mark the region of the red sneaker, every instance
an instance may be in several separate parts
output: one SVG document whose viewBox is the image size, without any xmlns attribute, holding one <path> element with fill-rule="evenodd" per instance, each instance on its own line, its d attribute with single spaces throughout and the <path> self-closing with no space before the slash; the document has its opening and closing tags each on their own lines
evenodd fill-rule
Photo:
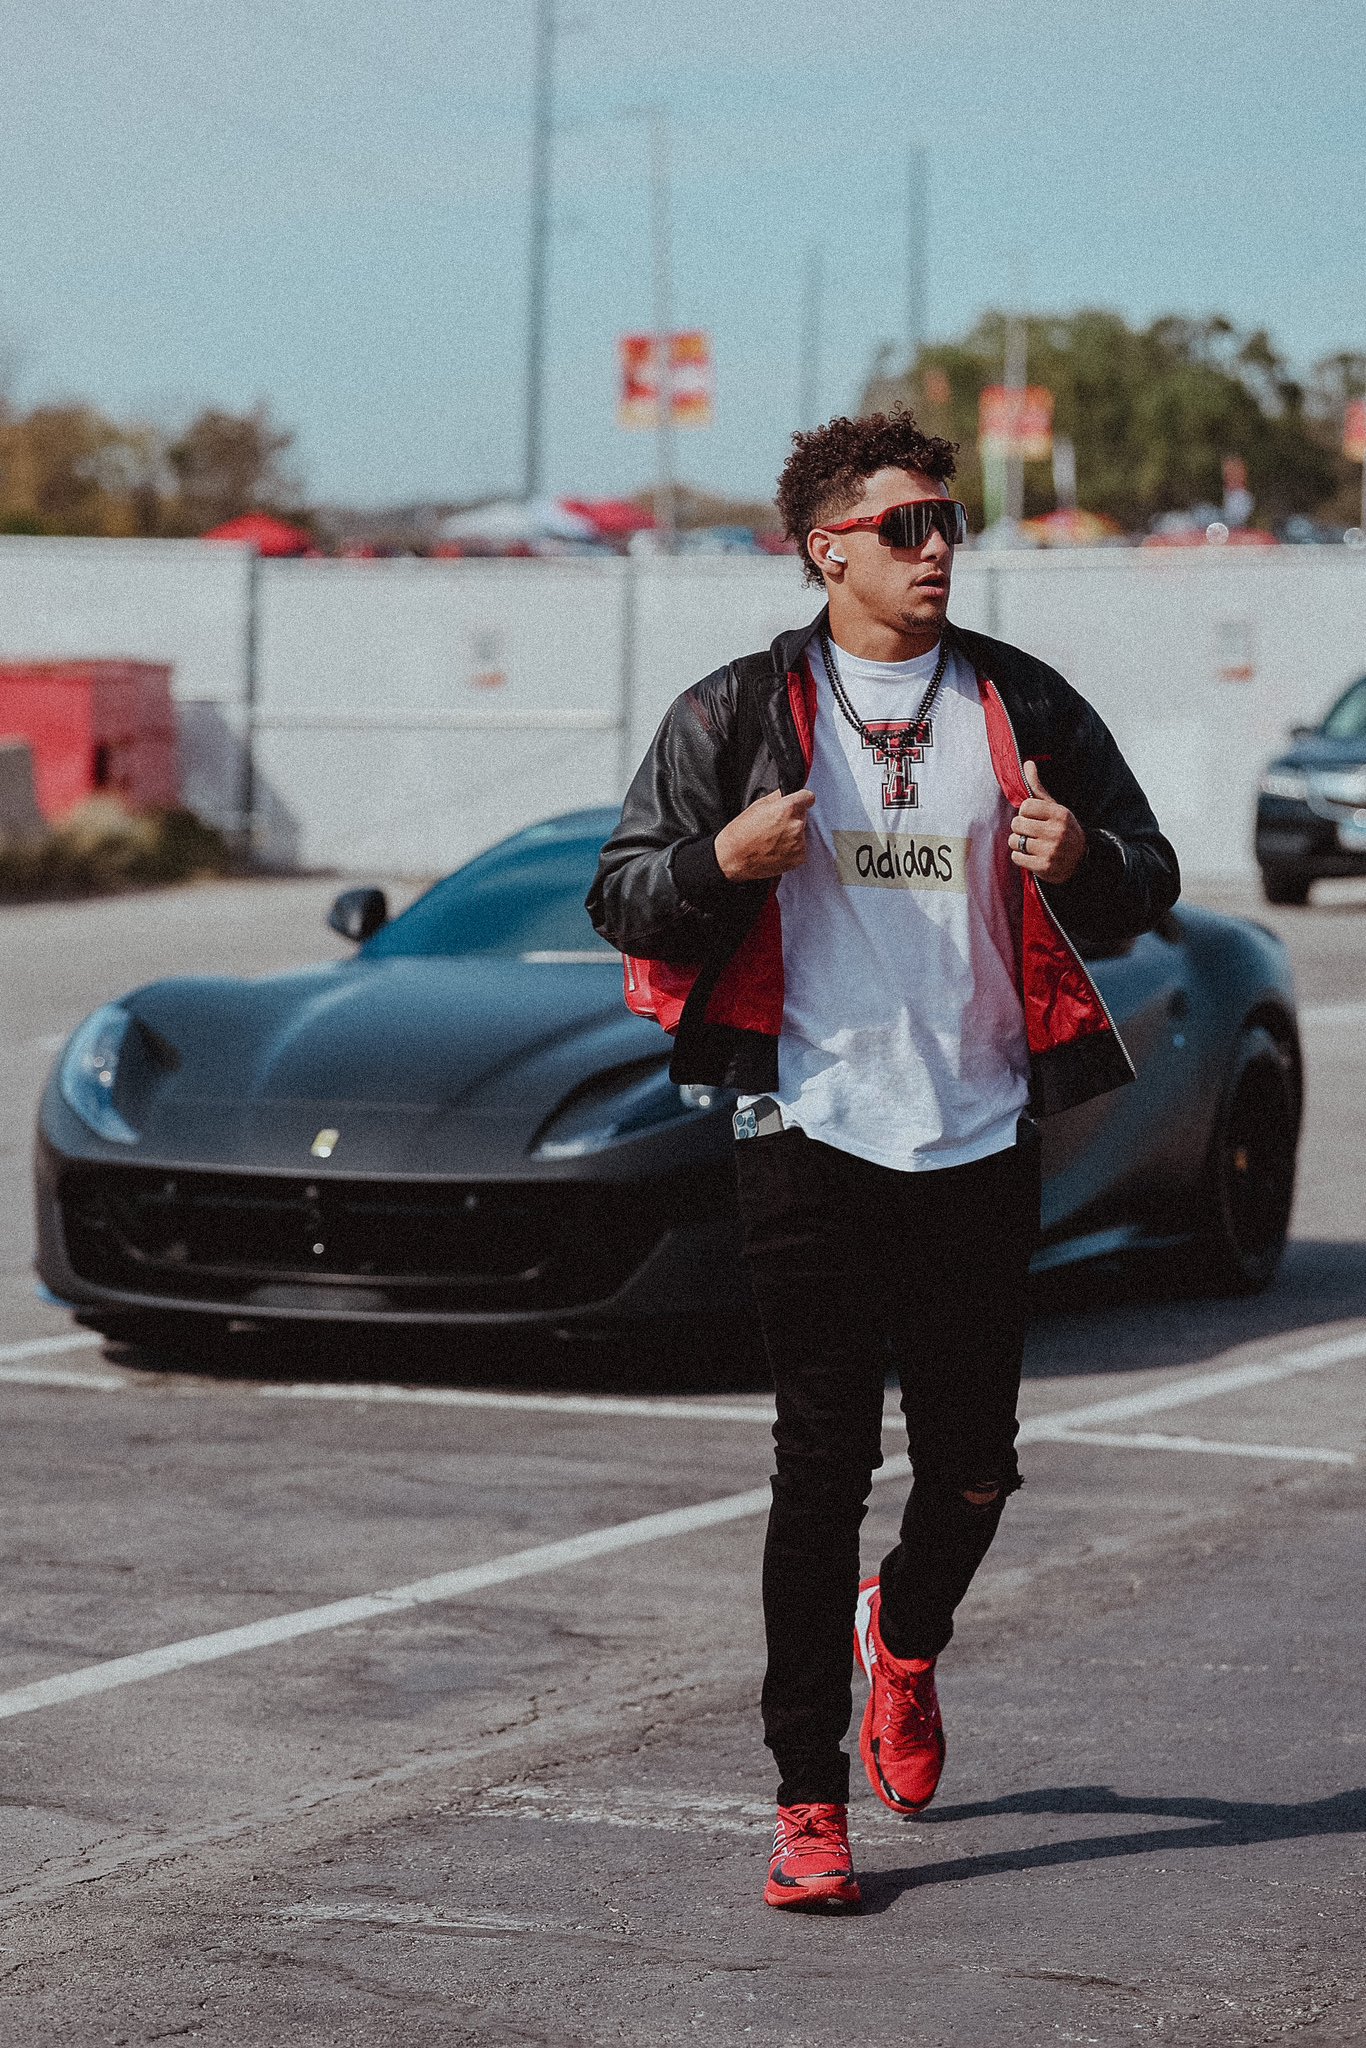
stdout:
<svg viewBox="0 0 1366 2048">
<path fill-rule="evenodd" d="M 861 1728 L 860 1751 L 870 1784 L 884 1804 L 902 1816 L 915 1815 L 931 1802 L 939 1782 L 947 1749 L 935 1685 L 934 1660 L 904 1660 L 893 1657 L 884 1644 L 879 1626 L 880 1586 L 876 1576 L 861 1583 L 855 1621 L 855 1655 L 871 1686 Z"/>
<path fill-rule="evenodd" d="M 806 1803 L 779 1807 L 764 1897 L 767 1904 L 779 1908 L 835 1908 L 861 1905 L 861 1890 L 853 1874 L 845 1805 L 829 1803 Z"/>
</svg>

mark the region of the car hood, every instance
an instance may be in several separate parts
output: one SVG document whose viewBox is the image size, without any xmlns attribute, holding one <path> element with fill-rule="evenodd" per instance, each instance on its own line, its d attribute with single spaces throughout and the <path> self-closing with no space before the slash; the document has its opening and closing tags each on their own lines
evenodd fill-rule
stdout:
<svg viewBox="0 0 1366 2048">
<path fill-rule="evenodd" d="M 564 1097 L 595 1073 L 644 1058 L 666 1058 L 668 1047 L 656 1026 L 626 1013 L 614 960 L 548 964 L 483 958 L 359 960 L 251 982 L 205 979 L 157 983 L 126 998 L 126 1006 L 180 1058 L 152 1092 L 140 1120 L 141 1156 L 313 1170 L 311 1149 L 321 1130 L 338 1132 L 326 1171 L 513 1171 L 542 1125 Z"/>
<path fill-rule="evenodd" d="M 1315 771 L 1349 770 L 1355 766 L 1366 766 L 1366 740 L 1333 740 L 1318 734 L 1310 734 L 1303 737 L 1270 764 L 1274 768 L 1285 768 Z"/>
</svg>

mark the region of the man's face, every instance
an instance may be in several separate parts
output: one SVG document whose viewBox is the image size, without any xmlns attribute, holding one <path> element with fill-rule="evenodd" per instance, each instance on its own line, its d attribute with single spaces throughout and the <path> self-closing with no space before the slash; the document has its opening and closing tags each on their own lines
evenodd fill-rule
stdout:
<svg viewBox="0 0 1366 2048">
<path fill-rule="evenodd" d="M 875 531 L 853 531 L 826 537 L 818 527 L 808 544 L 829 585 L 838 578 L 857 608 L 883 625 L 917 633 L 938 628 L 947 614 L 954 549 L 938 532 L 932 532 L 920 549 L 885 547 Z M 950 496 L 947 484 L 913 471 L 887 467 L 866 480 L 860 498 L 837 515 L 837 524 L 851 518 L 873 518 L 896 504 L 919 498 Z M 845 557 L 844 566 L 826 561 L 831 550 Z"/>
</svg>

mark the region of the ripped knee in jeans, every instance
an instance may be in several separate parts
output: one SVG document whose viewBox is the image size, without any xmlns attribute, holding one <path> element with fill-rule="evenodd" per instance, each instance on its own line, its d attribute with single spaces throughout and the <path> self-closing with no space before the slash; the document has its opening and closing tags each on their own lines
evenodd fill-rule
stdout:
<svg viewBox="0 0 1366 2048">
<path fill-rule="evenodd" d="M 1022 1480 L 1016 1461 L 1012 1458 L 995 1468 L 982 1469 L 959 1463 L 955 1470 L 926 1458 L 916 1465 L 916 1485 L 927 1501 L 932 1497 L 949 1508 L 972 1519 L 994 1517 L 1001 1512 L 1007 1498 L 1021 1487 Z"/>
</svg>

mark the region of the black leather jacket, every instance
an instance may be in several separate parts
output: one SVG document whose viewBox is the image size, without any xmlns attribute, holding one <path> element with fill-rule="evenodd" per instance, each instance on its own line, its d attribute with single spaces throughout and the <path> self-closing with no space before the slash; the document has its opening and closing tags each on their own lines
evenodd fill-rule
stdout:
<svg viewBox="0 0 1366 2048">
<path fill-rule="evenodd" d="M 604 847 L 586 908 L 598 933 L 636 962 L 666 964 L 659 981 L 680 994 L 681 1003 L 635 1002 L 676 1031 L 673 1078 L 763 1091 L 777 1084 L 776 1029 L 756 1029 L 731 1000 L 727 1016 L 713 1015 L 712 996 L 761 918 L 774 883 L 727 881 L 715 857 L 714 840 L 721 827 L 762 794 L 802 787 L 809 767 L 794 703 L 802 652 L 819 622 L 780 635 L 766 652 L 730 662 L 681 695 L 668 712 L 626 795 L 619 824 Z M 1157 922 L 1179 894 L 1178 860 L 1103 720 L 1061 675 L 1034 657 L 1003 642 L 951 626 L 947 629 L 982 681 L 991 732 L 994 699 L 1006 716 L 1016 758 L 1010 766 L 1006 739 L 992 741 L 998 780 L 1014 802 L 1024 789 L 1018 763 L 1033 758 L 1049 793 L 1073 812 L 1087 834 L 1087 854 L 1067 885 L 1034 885 L 1072 960 L 1057 951 L 1057 974 L 1085 973 L 1077 954 L 1116 951 Z M 1031 1026 L 1034 1109 L 1044 1115 L 1132 1078 L 1132 1066 L 1107 1017 L 1055 1041 Z M 1033 990 L 1046 1011 L 1055 991 Z M 1026 964 L 1026 1015 L 1031 1014 Z"/>
</svg>

